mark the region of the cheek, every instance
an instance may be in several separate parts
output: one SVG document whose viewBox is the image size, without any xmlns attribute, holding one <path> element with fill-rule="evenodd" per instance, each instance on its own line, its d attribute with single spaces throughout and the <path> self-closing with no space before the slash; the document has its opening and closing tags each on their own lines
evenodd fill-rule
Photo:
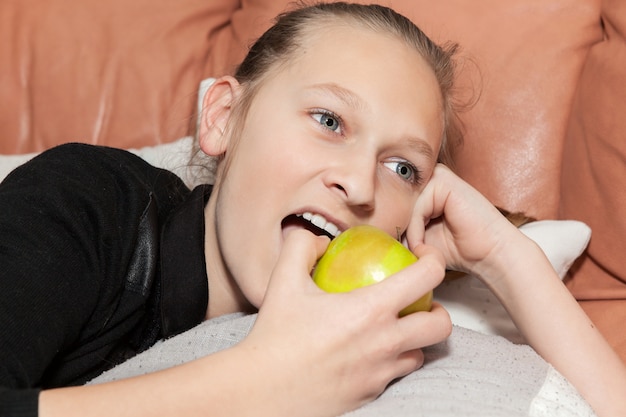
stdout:
<svg viewBox="0 0 626 417">
<path fill-rule="evenodd" d="M 248 205 L 221 195 L 216 210 L 216 232 L 221 255 L 229 277 L 232 282 L 239 290 L 243 296 L 249 303 L 258 308 L 262 302 L 269 280 L 275 255 L 271 251 L 276 246 L 269 242 L 264 229 L 256 228 L 253 214 L 244 208 Z"/>
<path fill-rule="evenodd" d="M 275 158 L 279 150 L 273 154 L 265 150 L 249 147 L 235 157 L 231 162 L 230 168 L 220 185 L 220 193 L 217 201 L 216 216 L 216 226 L 223 260 L 233 281 L 239 288 L 244 297 L 255 307 L 259 307 L 264 297 L 268 282 L 276 261 L 281 243 L 280 224 L 282 214 L 281 205 L 288 191 L 283 189 L 286 183 L 284 170 Z"/>
<path fill-rule="evenodd" d="M 400 192 L 389 192 L 377 199 L 377 204 L 375 217 L 371 223 L 384 230 L 391 235 L 398 238 L 405 232 L 411 219 L 417 197 L 413 195 L 409 197 Z"/>
</svg>

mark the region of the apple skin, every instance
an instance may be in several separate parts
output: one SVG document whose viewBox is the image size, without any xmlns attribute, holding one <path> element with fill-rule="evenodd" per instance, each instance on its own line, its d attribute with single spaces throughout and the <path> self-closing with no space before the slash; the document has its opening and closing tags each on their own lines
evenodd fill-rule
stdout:
<svg viewBox="0 0 626 417">
<path fill-rule="evenodd" d="M 339 236 L 332 240 L 323 256 L 319 259 L 312 276 L 315 283 L 323 290 L 334 293 L 341 292 L 348 292 L 354 289 L 374 284 L 383 280 L 389 276 L 416 262 L 418 258 L 397 240 L 387 233 L 373 226 L 367 225 L 359 225 L 342 232 Z M 430 290 L 428 293 L 400 311 L 399 315 L 403 316 L 418 311 L 431 311 L 433 294 Z"/>
</svg>

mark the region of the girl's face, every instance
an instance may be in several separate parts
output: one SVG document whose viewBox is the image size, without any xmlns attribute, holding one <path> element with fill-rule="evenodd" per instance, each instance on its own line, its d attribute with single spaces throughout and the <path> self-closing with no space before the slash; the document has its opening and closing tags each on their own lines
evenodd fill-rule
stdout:
<svg viewBox="0 0 626 417">
<path fill-rule="evenodd" d="M 289 228 L 305 228 L 315 233 L 336 233 L 355 225 L 367 223 L 378 227 L 395 236 L 401 235 L 407 228 L 415 201 L 434 170 L 443 129 L 442 101 L 435 75 L 418 53 L 396 38 L 345 25 L 318 31 L 309 37 L 290 64 L 279 68 L 265 80 L 252 102 L 237 148 L 230 157 L 230 165 L 207 207 L 207 238 L 218 246 L 220 252 L 211 254 L 212 247 L 207 246 L 210 271 L 210 280 L 231 280 L 249 302 L 257 308 L 261 305 L 269 279 Z M 226 155 L 232 144 L 226 143 Z"/>
</svg>

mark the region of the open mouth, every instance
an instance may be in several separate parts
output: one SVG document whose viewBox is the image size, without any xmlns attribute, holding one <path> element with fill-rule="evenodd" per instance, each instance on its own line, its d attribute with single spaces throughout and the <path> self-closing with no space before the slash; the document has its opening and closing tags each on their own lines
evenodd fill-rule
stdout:
<svg viewBox="0 0 626 417">
<path fill-rule="evenodd" d="M 303 228 L 318 236 L 327 236 L 332 239 L 338 236 L 341 232 L 337 226 L 319 214 L 315 214 L 308 212 L 291 215 L 285 218 L 282 225 L 284 229 L 287 226 Z"/>
</svg>

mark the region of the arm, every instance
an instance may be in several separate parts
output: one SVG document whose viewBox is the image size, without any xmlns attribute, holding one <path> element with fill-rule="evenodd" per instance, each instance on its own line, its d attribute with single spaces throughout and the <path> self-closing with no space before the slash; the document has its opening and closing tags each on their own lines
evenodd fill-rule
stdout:
<svg viewBox="0 0 626 417">
<path fill-rule="evenodd" d="M 276 379 L 284 376 L 275 369 L 265 369 L 263 362 L 257 361 L 241 347 L 235 347 L 186 364 L 160 372 L 134 378 L 98 385 L 83 386 L 41 391 L 39 403 L 39 415 L 43 417 L 62 416 L 66 417 L 77 416 L 162 416 L 183 415 L 187 416 L 226 415 L 232 416 L 249 415 L 249 410 L 258 410 L 258 415 L 272 415 L 268 412 L 263 412 L 263 408 L 268 409 L 272 402 L 257 401 L 260 395 L 265 395 L 265 399 L 270 399 L 276 396 Z M 251 407 L 247 411 L 244 407 Z"/>
<path fill-rule="evenodd" d="M 525 236 L 511 237 L 511 241 L 521 239 L 515 244 L 516 250 L 508 251 L 509 258 L 502 256 L 501 279 L 494 285 L 493 290 L 500 299 L 507 300 L 506 308 L 511 312 L 516 324 L 536 351 L 565 376 L 582 394 L 599 416 L 626 415 L 626 402 L 623 395 L 626 390 L 626 370 L 624 365 L 571 295 L 539 248 Z"/>
<path fill-rule="evenodd" d="M 243 415 L 274 416 L 278 415 L 321 416 L 337 415 L 355 408 L 379 395 L 390 381 L 421 366 L 423 359 L 420 347 L 438 342 L 449 335 L 451 328 L 448 316 L 442 308 L 435 306 L 432 312 L 417 313 L 399 319 L 396 313 L 409 302 L 439 283 L 444 273 L 443 260 L 437 250 L 422 246 L 418 248 L 419 262 L 378 285 L 343 294 L 326 294 L 312 283 L 309 271 L 326 246 L 327 239 L 314 236 L 306 231 L 295 231 L 289 235 L 271 280 L 256 322 L 249 336 L 234 347 L 187 364 L 149 375 L 106 384 L 45 391 L 40 396 L 40 416 L 105 415 L 133 416 L 150 415 Z"/>
<path fill-rule="evenodd" d="M 430 182 L 419 199 L 408 235 L 409 243 L 425 242 L 441 249 L 451 268 L 471 273 L 482 279 L 501 301 L 532 347 L 569 380 L 580 392 L 600 416 L 626 415 L 626 401 L 622 395 L 626 390 L 626 368 L 585 314 L 563 284 L 539 247 L 515 228 L 479 193 L 443 166 L 438 166 Z"/>
<path fill-rule="evenodd" d="M 0 415 L 15 415 L 28 409 L 28 415 L 36 415 L 38 388 L 79 384 L 95 376 L 119 361 L 122 354 L 137 349 L 133 341 L 119 343 L 111 334 L 125 335 L 133 329 L 141 330 L 138 311 L 143 308 L 149 295 L 138 291 L 126 290 L 126 271 L 135 246 L 137 222 L 154 194 L 144 185 L 156 183 L 150 176 L 174 184 L 173 175 L 167 176 L 159 170 L 148 170 L 145 163 L 130 154 L 80 145 L 66 145 L 46 152 L 14 171 L 0 186 L 0 326 Z M 123 295 L 125 303 L 116 301 Z"/>
</svg>

